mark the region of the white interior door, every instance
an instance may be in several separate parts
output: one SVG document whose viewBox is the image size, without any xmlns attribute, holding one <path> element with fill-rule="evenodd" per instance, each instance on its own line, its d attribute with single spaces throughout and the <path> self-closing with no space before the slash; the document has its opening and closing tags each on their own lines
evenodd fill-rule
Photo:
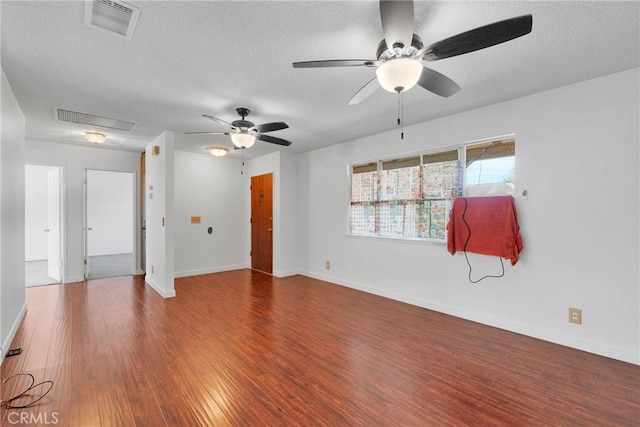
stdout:
<svg viewBox="0 0 640 427">
<path fill-rule="evenodd" d="M 88 197 L 89 189 L 88 183 L 89 175 L 89 171 L 85 169 L 84 174 L 84 186 L 83 221 L 83 271 L 85 281 L 89 276 L 88 248 L 89 242 L 89 233 L 91 230 L 88 225 L 89 221 L 89 195 Z"/>
<path fill-rule="evenodd" d="M 60 168 L 52 168 L 47 174 L 47 234 L 48 263 L 47 264 L 48 276 L 58 281 L 61 281 L 61 225 L 60 180 Z"/>
</svg>

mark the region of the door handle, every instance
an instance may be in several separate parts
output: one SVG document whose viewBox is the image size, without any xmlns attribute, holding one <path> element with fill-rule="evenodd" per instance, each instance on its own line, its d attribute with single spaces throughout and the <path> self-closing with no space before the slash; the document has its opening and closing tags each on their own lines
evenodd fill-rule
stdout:
<svg viewBox="0 0 640 427">
<path fill-rule="evenodd" d="M 43 231 L 46 232 L 50 232 L 50 230 L 51 229 L 47 228 Z"/>
<path fill-rule="evenodd" d="M 272 228 L 268 228 L 267 230 L 268 232 L 272 232 Z"/>
</svg>

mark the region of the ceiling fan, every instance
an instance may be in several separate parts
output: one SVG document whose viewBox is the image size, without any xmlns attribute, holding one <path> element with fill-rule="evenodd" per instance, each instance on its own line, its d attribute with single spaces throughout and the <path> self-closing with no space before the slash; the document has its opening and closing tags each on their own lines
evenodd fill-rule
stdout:
<svg viewBox="0 0 640 427">
<path fill-rule="evenodd" d="M 358 104 L 376 91 L 379 83 L 386 91 L 399 93 L 404 92 L 416 84 L 440 96 L 450 97 L 461 89 L 454 81 L 440 73 L 423 65 L 425 63 L 468 53 L 503 43 L 530 33 L 532 28 L 532 15 L 525 15 L 508 19 L 474 29 L 445 39 L 425 47 L 419 36 L 414 33 L 414 8 L 412 0 L 404 1 L 380 0 L 380 12 L 384 39 L 379 43 L 375 60 L 328 60 L 297 62 L 292 63 L 294 68 L 348 67 L 355 66 L 376 67 L 376 76 L 362 87 L 349 101 L 348 105 Z"/>
<path fill-rule="evenodd" d="M 256 125 L 252 122 L 244 119 L 250 114 L 250 110 L 244 107 L 240 107 L 235 109 L 241 119 L 235 120 L 230 123 L 219 118 L 203 114 L 204 117 L 214 121 L 222 123 L 230 127 L 230 131 L 224 132 L 185 132 L 185 134 L 221 134 L 230 136 L 235 148 L 242 149 L 252 147 L 256 139 L 270 143 L 285 146 L 291 145 L 290 141 L 264 134 L 265 133 L 285 129 L 289 126 L 284 122 L 274 122 Z"/>
</svg>

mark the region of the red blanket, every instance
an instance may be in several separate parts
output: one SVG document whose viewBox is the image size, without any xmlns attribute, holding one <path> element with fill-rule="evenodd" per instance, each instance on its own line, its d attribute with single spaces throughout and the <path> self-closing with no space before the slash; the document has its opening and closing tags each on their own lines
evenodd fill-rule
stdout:
<svg viewBox="0 0 640 427">
<path fill-rule="evenodd" d="M 489 197 L 479 197 L 457 198 L 454 203 L 447 226 L 447 249 L 452 255 L 459 251 L 464 251 L 488 255 L 503 257 L 510 260 L 513 266 L 518 262 L 519 254 L 523 248 L 523 244 L 519 229 L 515 200 L 510 196 L 493 196 Z"/>
</svg>

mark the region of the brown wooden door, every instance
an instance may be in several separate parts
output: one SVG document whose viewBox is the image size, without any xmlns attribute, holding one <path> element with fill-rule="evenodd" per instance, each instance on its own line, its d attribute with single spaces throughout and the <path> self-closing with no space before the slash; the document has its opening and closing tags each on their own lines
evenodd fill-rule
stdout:
<svg viewBox="0 0 640 427">
<path fill-rule="evenodd" d="M 273 183 L 273 173 L 251 177 L 251 265 L 253 269 L 272 274 L 273 241 L 273 209 L 272 205 Z"/>
</svg>

